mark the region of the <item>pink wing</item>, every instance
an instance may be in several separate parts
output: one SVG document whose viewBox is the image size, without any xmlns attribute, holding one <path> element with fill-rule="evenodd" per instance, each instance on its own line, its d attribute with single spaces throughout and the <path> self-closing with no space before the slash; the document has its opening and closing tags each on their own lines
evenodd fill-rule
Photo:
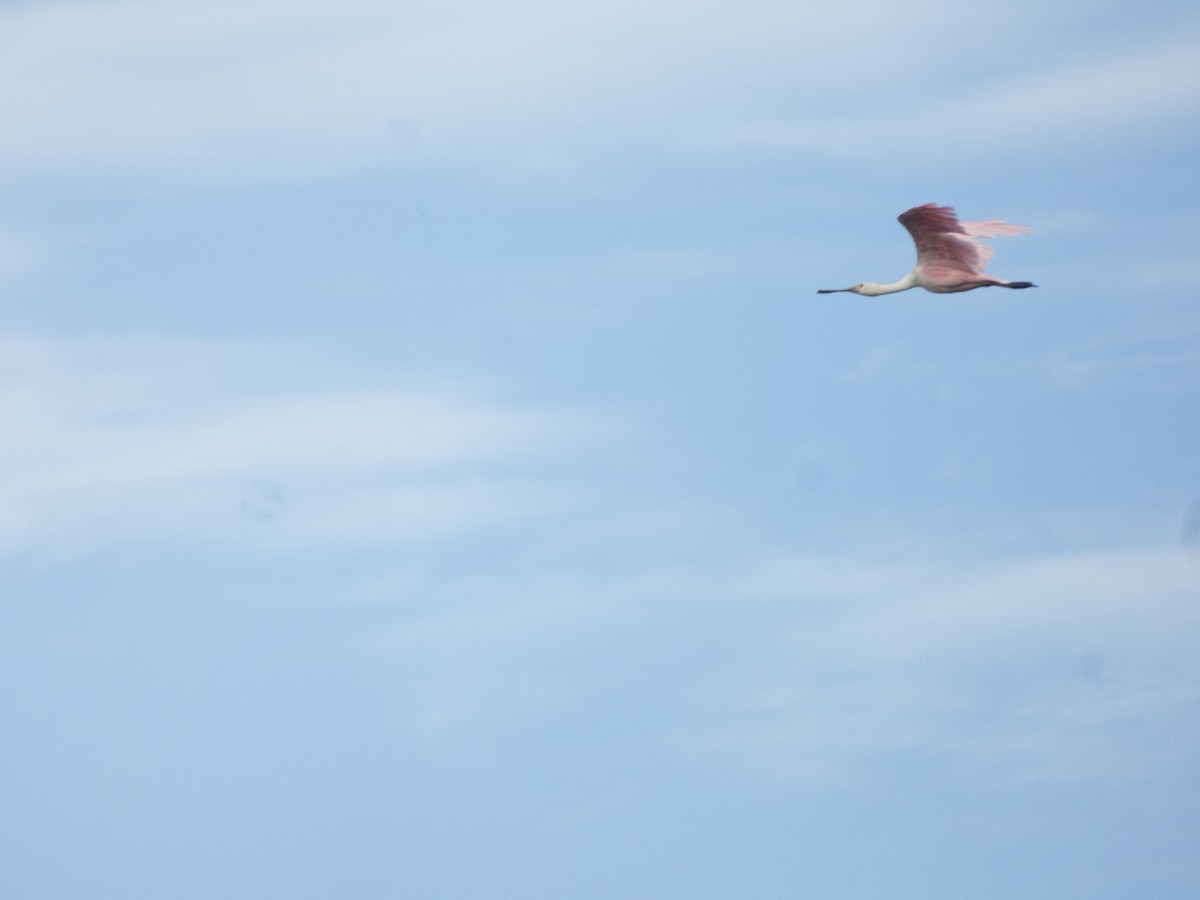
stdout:
<svg viewBox="0 0 1200 900">
<path fill-rule="evenodd" d="M 964 222 L 960 223 L 968 235 L 979 237 L 992 237 L 1025 234 L 1030 233 L 1030 227 L 1023 225 L 1008 224 L 1001 220 L 989 220 L 976 222 Z"/>
<path fill-rule="evenodd" d="M 942 267 L 980 274 L 994 254 L 994 249 L 979 238 L 1028 233 L 1029 229 L 1025 226 L 1007 224 L 1000 220 L 973 222 L 959 222 L 953 208 L 940 206 L 930 203 L 905 211 L 898 220 L 911 233 L 917 248 L 918 265 L 924 267 Z"/>
</svg>

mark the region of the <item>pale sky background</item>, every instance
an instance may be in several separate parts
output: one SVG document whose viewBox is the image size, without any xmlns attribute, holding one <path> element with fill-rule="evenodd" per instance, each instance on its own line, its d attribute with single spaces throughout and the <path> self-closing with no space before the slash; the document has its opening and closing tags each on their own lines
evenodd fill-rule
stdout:
<svg viewBox="0 0 1200 900">
<path fill-rule="evenodd" d="M 616 2 L 296 0 L 9 2 L 0 3 L 0 414 L 0 896 L 18 898 L 582 898 L 588 900 L 760 898 L 1196 898 L 1200 879 L 1200 14 L 1186 2 Z M 817 297 L 815 289 L 903 276 L 914 250 L 896 215 L 930 201 L 1031 226 L 1032 235 L 998 240 L 993 274 L 1038 283 L 1036 291 Z"/>
</svg>

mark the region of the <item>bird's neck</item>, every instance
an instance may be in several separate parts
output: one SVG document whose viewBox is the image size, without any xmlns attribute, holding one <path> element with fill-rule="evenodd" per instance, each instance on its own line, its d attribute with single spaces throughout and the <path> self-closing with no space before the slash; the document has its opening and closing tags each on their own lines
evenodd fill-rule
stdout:
<svg viewBox="0 0 1200 900">
<path fill-rule="evenodd" d="M 915 275 L 911 272 L 900 280 L 890 284 L 883 284 L 868 282 L 864 282 L 858 291 L 860 295 L 875 296 L 908 290 L 917 286 Z"/>
</svg>

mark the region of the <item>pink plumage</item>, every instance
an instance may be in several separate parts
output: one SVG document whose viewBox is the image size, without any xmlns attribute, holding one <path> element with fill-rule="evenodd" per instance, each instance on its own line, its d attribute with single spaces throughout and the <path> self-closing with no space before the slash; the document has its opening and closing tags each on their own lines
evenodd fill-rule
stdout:
<svg viewBox="0 0 1200 900">
<path fill-rule="evenodd" d="M 910 209 L 899 216 L 899 221 L 911 234 L 917 249 L 917 262 L 912 271 L 902 279 L 892 284 L 861 283 L 846 289 L 822 290 L 817 293 L 851 292 L 873 296 L 920 287 L 935 293 L 954 293 L 990 286 L 999 286 L 1016 289 L 1034 287 L 1031 282 L 1012 282 L 983 273 L 995 250 L 981 239 L 1029 233 L 1029 227 L 1010 224 L 998 219 L 960 223 L 953 209 L 930 203 Z"/>
</svg>

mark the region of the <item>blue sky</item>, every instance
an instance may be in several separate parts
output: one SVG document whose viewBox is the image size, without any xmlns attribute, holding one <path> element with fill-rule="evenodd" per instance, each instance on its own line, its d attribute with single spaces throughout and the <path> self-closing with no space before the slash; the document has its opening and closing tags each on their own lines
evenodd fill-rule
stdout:
<svg viewBox="0 0 1200 900">
<path fill-rule="evenodd" d="M 2 894 L 17 897 L 703 898 L 750 897 L 1193 898 L 1200 887 L 1200 541 L 1200 215 L 1200 16 L 1184 3 L 741 2 L 563 4 L 91 0 L 0 4 L 0 653 Z M 902 276 L 914 253 L 896 215 L 925 201 L 1031 226 L 1031 236 L 1000 239 L 990 271 L 1039 289 L 867 298 L 814 290 Z"/>
</svg>

